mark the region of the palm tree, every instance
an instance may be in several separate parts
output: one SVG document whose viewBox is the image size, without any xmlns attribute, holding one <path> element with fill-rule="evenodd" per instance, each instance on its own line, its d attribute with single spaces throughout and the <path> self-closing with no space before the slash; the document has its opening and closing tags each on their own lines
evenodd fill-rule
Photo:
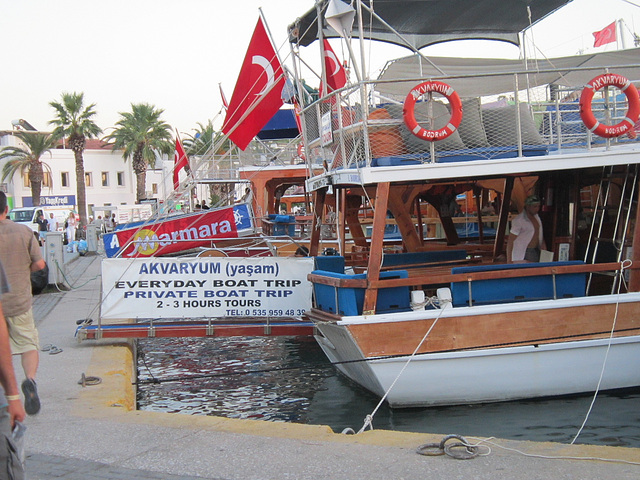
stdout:
<svg viewBox="0 0 640 480">
<path fill-rule="evenodd" d="M 120 112 L 121 119 L 117 122 L 114 131 L 104 138 L 111 144 L 113 150 L 122 149 L 125 161 L 132 158 L 132 164 L 136 177 L 136 198 L 138 203 L 145 198 L 146 172 L 148 165 L 154 168 L 157 154 L 171 154 L 174 150 L 170 126 L 159 117 L 165 111 L 145 103 L 131 104 L 132 112 Z"/>
<path fill-rule="evenodd" d="M 69 145 L 74 153 L 76 170 L 77 202 L 81 225 L 87 225 L 87 215 L 84 166 L 83 154 L 85 147 L 86 139 L 95 138 L 103 132 L 92 119 L 96 113 L 94 109 L 95 103 L 84 107 L 84 93 L 62 93 L 60 102 L 50 102 L 50 106 L 56 110 L 56 118 L 48 123 L 56 126 L 53 132 L 54 139 L 68 138 Z"/>
<path fill-rule="evenodd" d="M 44 176 L 44 169 L 50 170 L 50 168 L 39 159 L 54 147 L 56 142 L 52 135 L 35 132 L 20 131 L 14 134 L 24 143 L 24 147 L 4 147 L 0 152 L 0 160 L 7 160 L 2 170 L 2 180 L 13 177 L 14 174 L 19 171 L 23 176 L 26 171 L 30 182 L 32 196 L 32 200 L 34 207 L 40 205 L 42 184 Z"/>
<path fill-rule="evenodd" d="M 211 119 L 205 125 L 198 122 L 194 135 L 188 135 L 184 142 L 184 146 L 187 154 L 191 157 L 202 156 L 206 154 L 211 155 L 215 158 L 222 157 L 233 147 L 233 144 L 222 132 L 215 130 Z M 231 198 L 231 184 L 221 184 L 215 183 L 209 185 L 209 198 L 211 206 L 216 206 L 220 199 L 226 199 Z M 224 165 L 229 172 L 233 166 L 231 161 L 228 158 L 225 162 L 218 161 L 216 162 L 221 169 Z M 215 151 L 211 149 L 215 146 Z"/>
</svg>

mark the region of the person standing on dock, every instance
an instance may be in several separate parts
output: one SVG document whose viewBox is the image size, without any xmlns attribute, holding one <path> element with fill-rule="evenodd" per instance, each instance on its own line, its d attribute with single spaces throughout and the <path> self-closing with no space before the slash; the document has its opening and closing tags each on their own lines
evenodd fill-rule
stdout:
<svg viewBox="0 0 640 480">
<path fill-rule="evenodd" d="M 538 214 L 540 207 L 540 199 L 535 195 L 531 195 L 526 198 L 523 211 L 513 219 L 507 245 L 507 259 L 509 263 L 522 261 L 533 262 L 540 262 L 540 251 L 546 249 L 543 233 L 542 223 Z"/>
<path fill-rule="evenodd" d="M 54 213 L 50 213 L 50 217 L 51 218 L 47 219 L 48 225 L 48 231 L 53 232 L 57 232 L 58 230 L 58 223 L 56 218 L 55 217 Z"/>
<path fill-rule="evenodd" d="M 41 249 L 30 228 L 14 222 L 7 218 L 8 214 L 7 198 L 4 192 L 0 192 L 0 259 L 6 271 L 12 291 L 2 296 L 2 306 L 7 322 L 12 353 L 21 355 L 21 363 L 26 377 L 22 384 L 22 390 L 25 396 L 25 410 L 30 416 L 38 413 L 40 409 L 40 402 L 37 392 L 35 379 L 39 361 L 39 339 L 33 316 L 32 305 L 31 273 L 44 269 L 46 264 L 41 254 Z"/>
</svg>

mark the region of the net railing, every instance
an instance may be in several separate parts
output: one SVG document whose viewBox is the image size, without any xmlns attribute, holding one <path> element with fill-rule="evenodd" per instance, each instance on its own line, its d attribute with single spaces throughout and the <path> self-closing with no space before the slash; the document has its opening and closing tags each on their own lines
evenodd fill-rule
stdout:
<svg viewBox="0 0 640 480">
<path fill-rule="evenodd" d="M 639 143 L 640 122 L 636 122 L 630 132 L 616 138 L 604 139 L 589 132 L 581 118 L 579 101 L 584 85 L 560 88 L 556 85 L 515 90 L 497 95 L 464 96 L 460 100 L 463 113 L 461 123 L 446 138 L 438 141 L 428 141 L 418 137 L 407 126 L 404 116 L 406 94 L 381 96 L 376 94 L 374 82 L 341 90 L 312 104 L 303 110 L 307 159 L 319 164 L 325 161 L 330 169 L 425 163 L 435 163 L 548 155 L 563 149 L 590 148 L 615 144 Z M 412 114 L 420 128 L 430 131 L 442 130 L 452 121 L 451 105 L 446 97 L 436 92 L 429 92 L 416 101 Z M 629 107 L 627 95 L 616 87 L 610 86 L 595 93 L 591 106 L 594 115 L 598 121 L 610 125 L 623 122 Z M 523 74 L 511 74 L 513 85 L 526 85 Z M 594 77 L 605 72 L 595 69 L 587 74 Z M 479 78 L 479 84 L 486 83 L 486 78 Z M 368 99 L 363 109 L 362 97 Z M 629 79 L 635 84 L 640 84 L 637 79 Z"/>
</svg>

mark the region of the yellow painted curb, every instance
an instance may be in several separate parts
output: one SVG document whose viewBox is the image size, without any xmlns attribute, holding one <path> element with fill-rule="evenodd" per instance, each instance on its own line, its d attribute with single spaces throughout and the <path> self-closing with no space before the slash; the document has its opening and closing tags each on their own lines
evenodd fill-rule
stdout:
<svg viewBox="0 0 640 480">
<path fill-rule="evenodd" d="M 414 449 L 425 443 L 438 443 L 443 439 L 443 434 L 432 434 L 379 430 L 370 430 L 357 435 L 347 435 L 333 432 L 327 425 L 313 425 L 228 418 L 135 410 L 136 402 L 136 392 L 133 384 L 135 364 L 133 356 L 133 343 L 116 345 L 97 345 L 93 350 L 87 375 L 100 377 L 102 381 L 99 385 L 89 386 L 82 389 L 75 414 L 83 417 L 102 418 L 106 417 L 123 423 L 160 425 L 171 428 L 181 429 L 206 430 L 279 438 L 297 439 L 302 441 L 352 443 L 381 446 L 391 446 Z M 534 442 L 499 439 L 489 439 L 493 455 L 506 455 L 521 454 L 551 458 L 567 457 L 617 460 L 640 463 L 640 449 L 591 445 L 572 445 L 550 442 Z M 465 435 L 470 442 L 474 443 L 480 440 Z"/>
</svg>

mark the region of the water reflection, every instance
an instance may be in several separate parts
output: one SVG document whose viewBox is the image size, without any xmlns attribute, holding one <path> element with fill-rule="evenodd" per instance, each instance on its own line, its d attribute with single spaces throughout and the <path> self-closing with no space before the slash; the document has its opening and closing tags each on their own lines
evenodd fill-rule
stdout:
<svg viewBox="0 0 640 480">
<path fill-rule="evenodd" d="M 252 338 L 233 337 L 208 339 L 163 339 L 139 340 L 139 379 L 178 377 L 185 378 L 195 374 L 208 377 L 167 383 L 140 385 L 138 393 L 138 409 L 192 414 L 328 425 L 337 432 L 346 428 L 361 429 L 366 415 L 372 412 L 378 403 L 378 398 L 336 373 L 333 367 L 326 367 L 326 358 L 314 341 L 306 337 Z M 444 434 L 455 433 L 467 436 L 508 438 L 521 440 L 571 442 L 582 423 L 591 403 L 591 395 L 480 405 L 413 409 L 390 409 L 383 405 L 378 411 L 373 422 L 374 428 L 383 429 Z M 640 388 L 599 394 L 579 443 L 640 447 Z M 238 373 L 257 370 L 261 372 L 246 374 Z"/>
</svg>

